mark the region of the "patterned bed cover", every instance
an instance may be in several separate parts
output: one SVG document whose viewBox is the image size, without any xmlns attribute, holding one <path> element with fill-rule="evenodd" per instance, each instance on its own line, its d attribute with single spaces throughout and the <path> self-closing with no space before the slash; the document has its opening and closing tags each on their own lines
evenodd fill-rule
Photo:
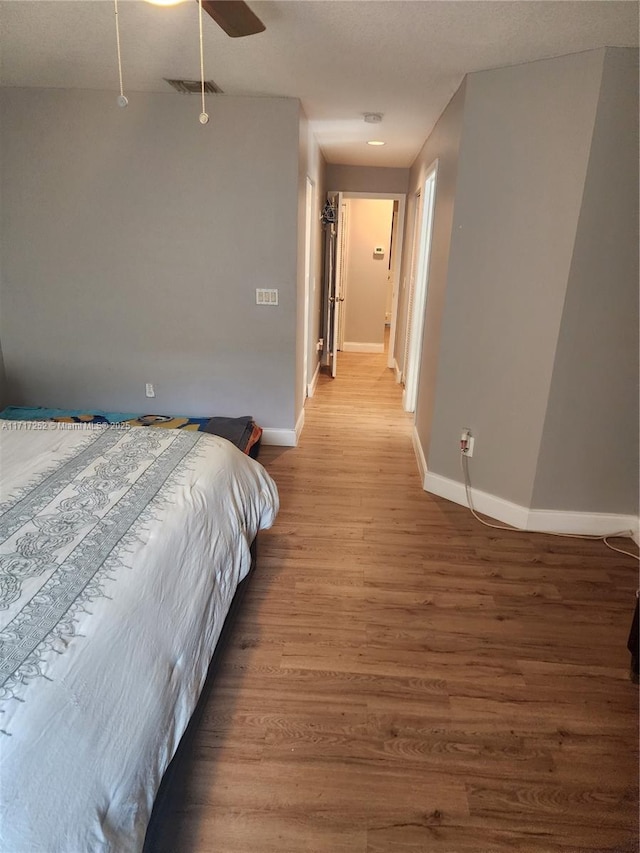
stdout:
<svg viewBox="0 0 640 853">
<path fill-rule="evenodd" d="M 0 421 L 2 476 L 0 510 L 0 850 L 13 853 L 140 850 L 157 788 L 195 705 L 235 588 L 250 567 L 249 547 L 259 529 L 270 526 L 279 507 L 276 486 L 261 466 L 224 440 L 199 432 L 27 422 Z"/>
</svg>

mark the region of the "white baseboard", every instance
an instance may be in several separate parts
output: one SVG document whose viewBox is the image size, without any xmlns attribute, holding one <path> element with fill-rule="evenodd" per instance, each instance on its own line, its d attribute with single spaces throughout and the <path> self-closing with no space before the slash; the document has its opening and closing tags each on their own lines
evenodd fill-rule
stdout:
<svg viewBox="0 0 640 853">
<path fill-rule="evenodd" d="M 602 535 L 626 532 L 633 534 L 637 521 L 636 517 L 630 515 L 599 513 L 573 512 L 542 510 L 531 509 L 528 514 L 527 529 L 533 531 L 590 535 Z"/>
<path fill-rule="evenodd" d="M 268 428 L 263 428 L 262 439 L 262 443 L 266 445 L 279 446 L 296 447 L 304 425 L 305 416 L 304 409 L 302 409 L 299 416 L 294 429 Z"/>
<path fill-rule="evenodd" d="M 632 538 L 636 545 L 640 546 L 640 518 L 636 518 L 633 527 L 633 533 Z"/>
<path fill-rule="evenodd" d="M 473 504 L 476 511 L 482 514 L 501 521 L 509 525 L 523 529 L 527 529 L 528 509 L 514 503 L 472 487 L 471 492 Z M 466 493 L 464 484 L 446 477 L 427 471 L 423 487 L 427 491 L 467 507 Z"/>
<path fill-rule="evenodd" d="M 384 343 L 372 343 L 350 342 L 345 341 L 342 346 L 342 351 L 356 353 L 384 353 Z"/>
<path fill-rule="evenodd" d="M 512 502 L 472 487 L 471 494 L 475 510 L 481 514 L 519 529 L 533 532 L 552 533 L 567 533 L 583 535 L 606 535 L 627 531 L 634 532 L 632 537 L 638 545 L 638 518 L 631 515 L 530 509 Z M 415 426 L 412 439 L 424 490 L 464 506 L 468 506 L 465 487 L 463 483 L 428 471 L 424 453 Z"/>
<path fill-rule="evenodd" d="M 400 370 L 396 359 L 394 357 L 393 367 L 395 374 L 395 380 L 398 385 L 402 382 L 402 373 Z"/>
<path fill-rule="evenodd" d="M 320 370 L 320 363 L 318 362 L 317 366 L 311 381 L 307 386 L 307 396 L 312 397 L 314 396 L 318 381 Z"/>
<path fill-rule="evenodd" d="M 294 447 L 297 446 L 297 438 L 295 429 L 265 428 L 263 429 L 261 442 L 265 445 Z"/>
<path fill-rule="evenodd" d="M 412 432 L 412 443 L 417 462 L 420 475 L 423 486 L 426 489 L 425 485 L 427 473 L 427 465 L 424 453 L 416 427 L 414 424 Z"/>
</svg>

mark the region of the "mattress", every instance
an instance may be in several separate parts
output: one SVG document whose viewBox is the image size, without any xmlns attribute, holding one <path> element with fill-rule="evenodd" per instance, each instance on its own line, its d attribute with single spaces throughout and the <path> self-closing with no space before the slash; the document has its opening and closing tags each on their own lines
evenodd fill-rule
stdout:
<svg viewBox="0 0 640 853">
<path fill-rule="evenodd" d="M 74 853 L 139 851 L 142 846 L 156 791 L 195 706 L 235 588 L 250 568 L 250 546 L 258 531 L 271 525 L 278 510 L 277 488 L 263 467 L 223 439 L 202 432 L 5 421 L 0 423 L 0 730 L 0 850 L 12 853 Z"/>
</svg>

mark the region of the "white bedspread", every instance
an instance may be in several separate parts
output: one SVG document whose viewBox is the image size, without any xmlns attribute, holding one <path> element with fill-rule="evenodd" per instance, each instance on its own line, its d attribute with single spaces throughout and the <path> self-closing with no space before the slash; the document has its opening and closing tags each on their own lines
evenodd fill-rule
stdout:
<svg viewBox="0 0 640 853">
<path fill-rule="evenodd" d="M 83 428 L 0 421 L 0 767 L 0 853 L 117 853 L 141 850 L 156 790 L 194 708 L 236 585 L 250 569 L 250 544 L 260 528 L 271 526 L 279 505 L 276 487 L 262 467 L 223 439 L 203 433 L 156 429 Z"/>
</svg>

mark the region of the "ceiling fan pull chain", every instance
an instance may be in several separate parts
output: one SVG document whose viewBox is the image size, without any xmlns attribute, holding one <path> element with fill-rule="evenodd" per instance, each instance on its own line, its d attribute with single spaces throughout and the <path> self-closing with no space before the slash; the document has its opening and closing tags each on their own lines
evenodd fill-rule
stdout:
<svg viewBox="0 0 640 853">
<path fill-rule="evenodd" d="M 206 111 L 205 102 L 205 88 L 204 65 L 203 31 L 202 16 L 202 0 L 199 0 L 199 36 L 200 58 L 201 95 L 202 103 L 202 110 L 199 119 L 200 123 L 204 125 L 208 123 L 209 117 Z"/>
<path fill-rule="evenodd" d="M 118 0 L 114 0 L 116 33 L 117 54 L 120 90 L 120 94 L 117 99 L 118 106 L 122 107 L 126 107 L 128 103 L 128 100 L 124 94 L 123 87 L 123 82 L 121 58 L 119 23 L 118 12 Z"/>
</svg>

